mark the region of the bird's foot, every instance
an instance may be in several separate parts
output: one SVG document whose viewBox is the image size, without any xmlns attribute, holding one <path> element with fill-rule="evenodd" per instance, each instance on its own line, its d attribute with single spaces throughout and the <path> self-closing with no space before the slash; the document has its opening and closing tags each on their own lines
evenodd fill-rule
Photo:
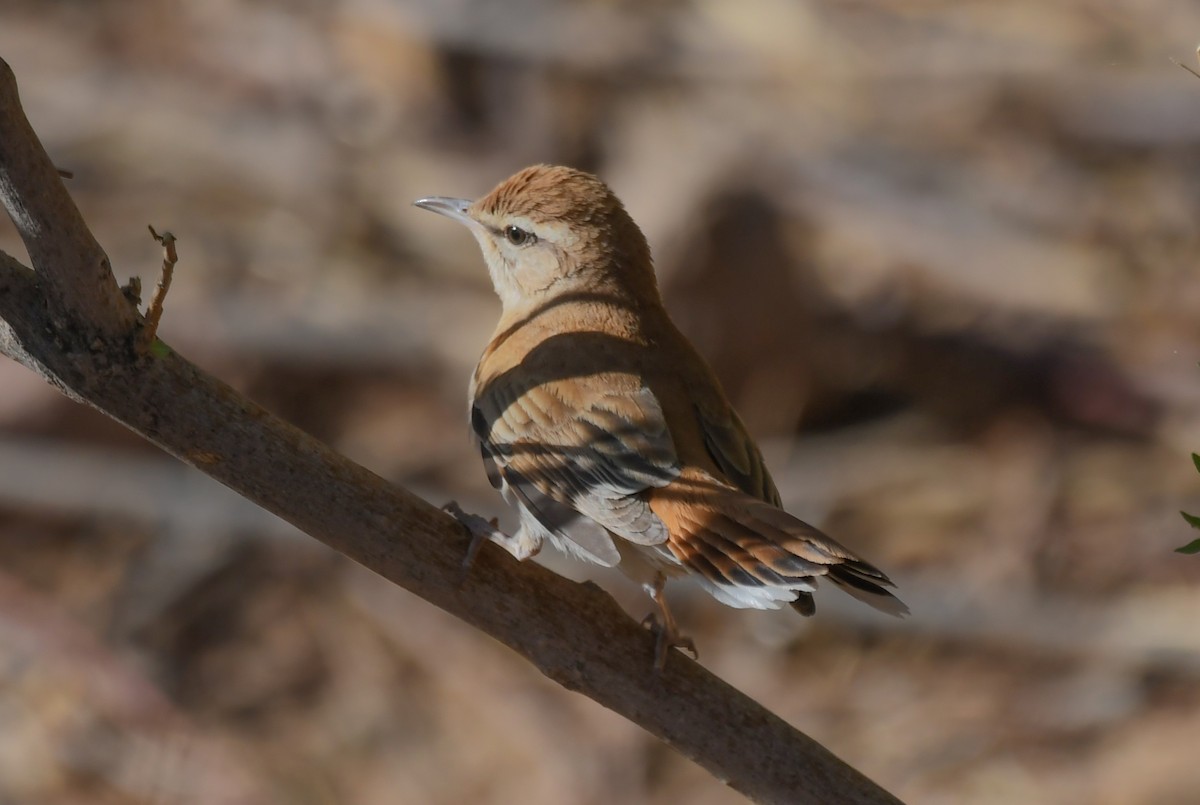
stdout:
<svg viewBox="0 0 1200 805">
<path fill-rule="evenodd" d="M 681 633 L 667 603 L 665 592 L 666 576 L 659 571 L 651 582 L 645 585 L 645 589 L 659 609 L 659 613 L 650 613 L 642 622 L 642 626 L 649 629 L 656 634 L 655 662 L 654 666 L 657 673 L 661 673 L 664 669 L 668 653 L 671 648 L 683 648 L 693 655 L 693 659 L 698 660 L 699 656 L 698 651 L 693 640 Z"/>
<path fill-rule="evenodd" d="M 489 520 L 479 515 L 466 512 L 456 501 L 450 501 L 441 507 L 443 511 L 449 514 L 457 521 L 465 527 L 471 536 L 471 541 L 463 561 L 462 570 L 464 577 L 471 568 L 482 545 L 488 541 L 494 541 L 506 547 L 512 538 L 499 529 L 497 518 Z"/>
<path fill-rule="evenodd" d="M 471 536 L 471 541 L 462 564 L 462 577 L 464 581 L 473 564 L 483 543 L 490 541 L 496 543 L 519 561 L 523 561 L 537 554 L 541 547 L 541 540 L 523 527 L 515 535 L 509 535 L 500 529 L 496 518 L 488 519 L 464 511 L 454 500 L 442 506 L 442 510 L 450 515 L 466 528 Z"/>
<path fill-rule="evenodd" d="M 672 619 L 662 620 L 657 613 L 652 612 L 643 619 L 641 625 L 656 635 L 655 658 L 654 666 L 656 671 L 660 673 L 664 670 L 667 657 L 671 648 L 681 648 L 689 652 L 694 660 L 698 660 L 699 656 L 695 643 L 691 638 L 681 634 Z"/>
</svg>

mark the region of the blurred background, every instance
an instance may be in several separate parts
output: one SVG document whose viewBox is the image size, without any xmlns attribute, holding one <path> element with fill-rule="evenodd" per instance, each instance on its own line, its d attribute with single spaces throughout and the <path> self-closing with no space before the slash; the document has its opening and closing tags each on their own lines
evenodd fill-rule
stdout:
<svg viewBox="0 0 1200 805">
<path fill-rule="evenodd" d="M 670 593 L 706 664 L 910 803 L 1193 803 L 1200 800 L 1200 558 L 1172 553 L 1194 537 L 1177 511 L 1200 511 L 1200 481 L 1188 456 L 1200 443 L 1200 81 L 1170 61 L 1196 66 L 1200 5 L 1191 0 L 740 2 L 400 0 L 168 2 L 6 0 L 0 12 L 0 55 L 15 68 L 27 112 L 123 281 L 135 274 L 151 289 L 162 257 L 146 225 L 177 234 L 181 258 L 160 334 L 185 356 L 366 466 L 439 504 L 452 498 L 489 517 L 504 511 L 466 437 L 466 382 L 499 312 L 474 242 L 459 227 L 409 206 L 420 195 L 478 196 L 525 164 L 559 161 L 597 172 L 612 185 L 650 237 L 668 306 L 717 371 L 767 455 L 788 507 L 888 569 L 914 613 L 904 622 L 879 617 L 837 592 L 825 591 L 816 617 L 728 610 L 683 584 Z M 741 798 L 621 718 L 551 683 L 506 649 L 318 544 L 57 392 L 14 362 L 0 364 L 0 803 L 735 803 Z M 640 620 L 650 603 L 618 575 L 595 576 Z M 11 225 L 2 224 L 0 249 L 25 258 Z M 549 556 L 548 564 L 578 578 L 589 571 Z"/>
</svg>

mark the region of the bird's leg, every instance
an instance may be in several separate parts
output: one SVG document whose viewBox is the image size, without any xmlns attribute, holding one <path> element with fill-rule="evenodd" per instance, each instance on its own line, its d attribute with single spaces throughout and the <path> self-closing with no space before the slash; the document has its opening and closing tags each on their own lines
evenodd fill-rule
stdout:
<svg viewBox="0 0 1200 805">
<path fill-rule="evenodd" d="M 669 609 L 664 592 L 666 576 L 659 571 L 652 582 L 643 586 L 658 607 L 661 614 L 661 623 L 656 613 L 650 613 L 641 624 L 656 633 L 655 670 L 660 673 L 664 668 L 668 652 L 672 647 L 684 648 L 698 661 L 698 652 L 692 639 L 681 634 L 676 621 Z"/>
<path fill-rule="evenodd" d="M 463 562 L 464 575 L 471 568 L 480 549 L 485 542 L 490 541 L 497 543 L 516 558 L 522 561 L 537 553 L 541 543 L 534 545 L 525 537 L 523 528 L 514 535 L 509 535 L 499 529 L 497 519 L 487 520 L 481 516 L 466 512 L 455 500 L 442 505 L 442 510 L 450 515 L 467 529 L 472 538 Z"/>
<path fill-rule="evenodd" d="M 456 501 L 450 501 L 442 506 L 442 510 L 449 514 L 467 529 L 472 538 L 463 561 L 463 570 L 464 574 L 469 571 L 482 545 L 489 540 L 494 541 L 502 545 L 511 538 L 498 528 L 498 521 L 494 518 L 490 521 L 478 515 L 466 512 Z"/>
</svg>

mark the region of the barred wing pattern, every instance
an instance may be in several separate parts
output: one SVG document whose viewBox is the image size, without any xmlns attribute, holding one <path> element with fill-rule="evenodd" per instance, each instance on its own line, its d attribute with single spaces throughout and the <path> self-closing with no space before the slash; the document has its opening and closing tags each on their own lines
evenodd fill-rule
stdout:
<svg viewBox="0 0 1200 805">
<path fill-rule="evenodd" d="M 656 545 L 667 541 L 666 528 L 638 493 L 669 484 L 681 470 L 662 409 L 652 392 L 628 374 L 599 374 L 543 383 L 528 389 L 505 388 L 501 383 L 482 389 L 472 403 L 471 420 L 492 485 L 521 503 L 547 531 L 574 544 L 586 558 L 611 567 L 621 558 L 608 532 L 639 545 Z"/>
</svg>

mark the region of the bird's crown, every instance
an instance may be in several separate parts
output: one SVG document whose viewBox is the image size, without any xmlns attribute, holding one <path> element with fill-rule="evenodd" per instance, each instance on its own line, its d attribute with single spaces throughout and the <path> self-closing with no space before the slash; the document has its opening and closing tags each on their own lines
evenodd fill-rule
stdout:
<svg viewBox="0 0 1200 805">
<path fill-rule="evenodd" d="M 490 217 L 524 217 L 539 223 L 565 222 L 580 225 L 603 225 L 607 219 L 621 216 L 628 217 L 621 203 L 605 183 L 591 174 L 565 166 L 535 165 L 522 170 L 502 182 L 471 206 L 476 213 Z"/>
</svg>

